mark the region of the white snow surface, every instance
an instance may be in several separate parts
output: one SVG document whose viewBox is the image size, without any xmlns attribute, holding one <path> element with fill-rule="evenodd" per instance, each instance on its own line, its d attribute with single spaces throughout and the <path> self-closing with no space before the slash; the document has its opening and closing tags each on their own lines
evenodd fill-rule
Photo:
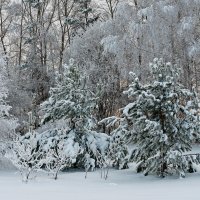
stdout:
<svg viewBox="0 0 200 200">
<path fill-rule="evenodd" d="M 118 170 L 110 169 L 109 171 L 108 180 L 101 179 L 101 170 L 96 170 L 93 172 L 88 172 L 87 178 L 85 179 L 85 171 L 72 171 L 59 173 L 58 180 L 55 180 L 50 176 L 42 172 L 37 175 L 38 176 L 27 183 L 23 183 L 20 175 L 11 164 L 1 160 L 5 164 L 0 167 L 0 200 L 132 200 L 189 200 L 199 200 L 200 198 L 199 194 L 200 176 L 200 166 L 196 166 L 198 171 L 198 172 L 191 174 L 186 174 L 186 178 L 180 178 L 177 176 L 169 176 L 164 179 L 150 175 L 145 177 L 143 174 L 137 174 L 135 171 L 135 164 L 131 164 L 129 170 Z M 193 148 L 192 153 L 200 153 L 200 145 L 194 145 Z"/>
<path fill-rule="evenodd" d="M 200 199 L 199 193 L 200 177 L 200 173 L 188 174 L 185 179 L 180 179 L 177 177 L 168 177 L 163 179 L 153 176 L 149 176 L 145 177 L 141 174 L 136 174 L 132 168 L 128 170 L 110 170 L 108 179 L 106 180 L 100 178 L 100 171 L 98 170 L 88 173 L 88 178 L 84 178 L 85 172 L 75 171 L 61 173 L 58 180 L 54 180 L 45 174 L 41 174 L 35 179 L 30 181 L 26 184 L 21 182 L 19 174 L 14 171 L 0 171 L 0 200 L 131 200 L 129 199 L 138 200 L 189 200 L 187 199 L 196 200 Z"/>
</svg>

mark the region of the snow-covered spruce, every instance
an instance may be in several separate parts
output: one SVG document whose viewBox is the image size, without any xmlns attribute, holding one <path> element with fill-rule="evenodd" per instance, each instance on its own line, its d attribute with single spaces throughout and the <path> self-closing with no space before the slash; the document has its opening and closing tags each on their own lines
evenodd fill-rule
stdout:
<svg viewBox="0 0 200 200">
<path fill-rule="evenodd" d="M 85 82 L 85 78 L 74 65 L 72 61 L 65 69 L 63 76 L 60 80 L 58 76 L 57 82 L 55 87 L 50 89 L 50 96 L 48 100 L 44 102 L 41 106 L 41 110 L 44 112 L 44 116 L 42 120 L 43 124 L 48 122 L 53 123 L 59 120 L 64 120 L 65 122 L 64 127 L 58 127 L 52 128 L 41 134 L 42 135 L 49 135 L 56 144 L 50 147 L 51 151 L 47 153 L 46 158 L 47 159 L 46 166 L 49 170 L 58 171 L 65 167 L 65 168 L 74 167 L 85 167 L 86 171 L 88 171 L 90 167 L 92 169 L 98 164 L 97 159 L 101 156 L 103 152 L 108 146 L 109 138 L 107 135 L 99 133 L 99 134 L 92 130 L 94 125 L 94 118 L 92 115 L 96 105 L 96 98 L 92 92 L 86 87 Z M 59 167 L 54 163 L 60 162 L 64 160 L 67 162 L 59 165 L 63 167 Z"/>
<path fill-rule="evenodd" d="M 128 90 L 124 92 L 133 102 L 129 103 L 123 110 L 120 122 L 121 130 L 124 126 L 128 132 L 122 136 L 127 143 L 135 143 L 136 147 L 133 151 L 130 160 L 135 160 L 138 164 L 138 172 L 142 170 L 146 176 L 149 173 L 155 173 L 162 177 L 170 173 L 177 173 L 183 177 L 188 170 L 191 170 L 193 162 L 199 162 L 196 156 L 186 155 L 184 154 L 192 149 L 192 142 L 198 138 L 199 117 L 198 116 L 198 99 L 195 92 L 187 90 L 179 83 L 180 71 L 177 65 L 173 65 L 170 63 L 166 63 L 161 59 L 155 59 L 150 65 L 153 81 L 149 84 L 143 85 L 132 71 L 130 74 L 134 80 L 130 85 Z"/>
</svg>

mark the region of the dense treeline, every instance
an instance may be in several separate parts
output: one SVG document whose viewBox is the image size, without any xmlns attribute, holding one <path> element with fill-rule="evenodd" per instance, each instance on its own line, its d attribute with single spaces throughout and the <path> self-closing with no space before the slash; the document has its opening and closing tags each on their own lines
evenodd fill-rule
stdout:
<svg viewBox="0 0 200 200">
<path fill-rule="evenodd" d="M 146 67 L 151 60 L 156 57 L 161 57 L 170 62 L 179 64 L 183 68 L 182 81 L 186 87 L 191 89 L 193 85 L 198 91 L 199 81 L 199 55 L 199 2 L 194 0 L 188 3 L 188 1 L 132 1 L 122 2 L 118 0 L 108 0 L 101 3 L 89 0 L 85 1 L 64 0 L 22 1 L 13 1 L 5 0 L 1 1 L 0 10 L 1 26 L 0 30 L 1 42 L 1 54 L 5 58 L 7 74 L 10 80 L 9 88 L 10 94 L 8 100 L 13 108 L 12 113 L 22 121 L 27 120 L 26 117 L 28 111 L 37 109 L 38 105 L 47 98 L 50 87 L 54 85 L 56 72 L 62 74 L 64 64 L 68 64 L 69 60 L 73 58 L 80 69 L 89 75 L 87 82 L 94 92 L 96 90 L 96 86 L 99 85 L 103 88 L 99 109 L 99 119 L 115 114 L 119 108 L 123 106 L 126 101 L 124 95 L 122 98 L 121 93 L 128 84 L 128 73 L 131 69 L 138 74 L 142 81 L 146 81 L 149 73 Z"/>
</svg>

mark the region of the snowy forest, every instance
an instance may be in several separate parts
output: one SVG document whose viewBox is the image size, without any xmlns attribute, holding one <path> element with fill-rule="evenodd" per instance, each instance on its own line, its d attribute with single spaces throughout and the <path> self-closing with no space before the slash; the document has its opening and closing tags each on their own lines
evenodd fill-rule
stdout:
<svg viewBox="0 0 200 200">
<path fill-rule="evenodd" d="M 131 188 L 131 179 L 138 192 L 142 190 L 138 184 L 150 184 L 154 179 L 154 187 L 158 187 L 162 182 L 161 191 L 172 183 L 171 190 L 176 184 L 191 183 L 191 194 L 200 181 L 200 48 L 200 0 L 0 0 L 0 184 L 19 184 L 16 180 L 27 183 L 31 194 L 31 188 L 42 186 L 40 181 L 34 182 L 36 177 L 43 177 L 41 182 L 51 184 L 53 178 L 57 180 L 57 184 L 61 184 L 60 179 L 67 183 L 67 178 L 74 181 L 70 187 L 75 191 L 74 186 L 82 181 L 90 181 L 89 186 L 100 188 L 102 193 L 104 187 L 99 183 L 106 184 L 110 181 L 111 193 L 105 192 L 108 196 L 77 196 L 68 199 L 89 199 L 93 200 L 110 198 L 116 200 L 125 199 L 123 195 L 112 197 L 111 192 L 115 193 L 114 186 L 128 181 L 130 195 L 135 195 Z M 17 196 L 6 196 L 9 192 L 3 193 L 2 200 L 25 200 L 28 196 L 21 197 L 19 192 L 24 190 L 19 188 L 12 194 Z M 50 200 L 55 198 L 43 195 L 36 199 Z M 190 198 L 183 193 L 181 198 L 177 193 L 176 199 Z M 6 182 L 8 177 L 12 178 L 12 182 Z M 152 199 L 165 199 L 157 194 L 157 198 Z M 183 182 L 172 182 L 183 178 Z M 62 187 L 56 186 L 57 190 L 62 191 Z M 148 199 L 144 194 L 140 199 Z M 5 186 L 4 191 L 9 191 Z M 17 176 L 13 173 L 19 172 Z M 58 198 L 63 199 L 64 195 Z M 92 186 L 95 181 L 96 186 Z"/>
</svg>

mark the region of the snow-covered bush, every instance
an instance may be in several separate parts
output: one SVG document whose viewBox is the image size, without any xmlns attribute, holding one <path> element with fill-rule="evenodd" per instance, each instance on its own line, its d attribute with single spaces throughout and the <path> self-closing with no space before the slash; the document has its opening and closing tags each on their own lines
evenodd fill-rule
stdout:
<svg viewBox="0 0 200 200">
<path fill-rule="evenodd" d="M 64 169 L 75 168 L 85 168 L 87 174 L 89 169 L 93 170 L 97 166 L 101 167 L 101 163 L 98 162 L 104 153 L 107 149 L 109 144 L 109 136 L 101 133 L 97 133 L 93 131 L 89 131 L 80 137 L 77 137 L 77 132 L 66 127 L 67 128 L 56 128 L 49 130 L 37 135 L 38 143 L 41 144 L 43 153 L 43 163 L 44 163 L 43 167 L 50 173 L 52 173 L 54 178 L 57 179 L 58 177 L 58 172 Z"/>
<path fill-rule="evenodd" d="M 13 142 L 11 149 L 7 152 L 6 156 L 20 172 L 22 177 L 22 181 L 27 182 L 29 181 L 30 176 L 33 172 L 37 172 L 42 166 L 44 163 L 43 159 L 44 153 L 36 132 L 28 132 L 26 135 L 22 136 L 17 136 L 15 140 Z"/>
<path fill-rule="evenodd" d="M 127 143 L 128 144 L 126 137 L 127 139 L 128 135 L 128 125 L 126 119 L 118 117 L 113 116 L 113 117 L 106 118 L 100 121 L 99 124 L 101 125 L 106 124 L 104 125 L 108 128 L 112 128 L 110 129 L 113 130 L 110 134 L 111 135 L 109 139 L 109 146 L 106 150 L 106 155 L 104 156 L 105 162 L 108 162 L 109 160 L 110 164 L 109 165 L 116 167 L 120 169 L 124 169 L 128 167 L 129 155 Z"/>
<path fill-rule="evenodd" d="M 89 131 L 84 137 L 84 141 L 83 145 L 85 146 L 86 150 L 85 162 L 86 168 L 85 168 L 87 173 L 87 168 L 90 166 L 92 170 L 93 168 L 97 166 L 98 167 L 101 169 L 101 177 L 103 177 L 103 171 L 104 173 L 104 178 L 107 178 L 107 173 L 106 171 L 110 165 L 110 161 L 108 156 L 109 150 L 110 140 L 110 136 L 107 135 L 103 133 L 98 133 L 94 131 Z M 89 166 L 88 165 L 89 162 Z"/>
<path fill-rule="evenodd" d="M 75 143 L 74 146 L 67 144 L 69 141 L 62 140 L 58 142 L 54 148 L 50 148 L 46 154 L 45 157 L 45 166 L 46 170 L 53 174 L 54 179 L 56 180 L 58 177 L 58 172 L 66 168 L 67 168 L 71 167 L 76 160 L 77 155 L 78 156 L 80 148 L 79 147 L 78 143 Z M 75 149 L 75 152 L 71 152 L 69 151 L 74 151 Z M 68 148 L 73 147 L 70 149 Z"/>
<path fill-rule="evenodd" d="M 42 133 L 38 135 L 38 139 L 39 139 L 43 149 L 44 156 L 44 166 L 45 168 L 48 172 L 53 174 L 54 179 L 57 179 L 58 175 L 58 172 L 64 169 L 69 168 L 75 163 L 78 156 L 81 152 L 82 150 L 78 142 L 75 141 L 75 136 L 73 132 L 66 128 L 61 129 L 57 129 L 55 128 Z"/>
</svg>

